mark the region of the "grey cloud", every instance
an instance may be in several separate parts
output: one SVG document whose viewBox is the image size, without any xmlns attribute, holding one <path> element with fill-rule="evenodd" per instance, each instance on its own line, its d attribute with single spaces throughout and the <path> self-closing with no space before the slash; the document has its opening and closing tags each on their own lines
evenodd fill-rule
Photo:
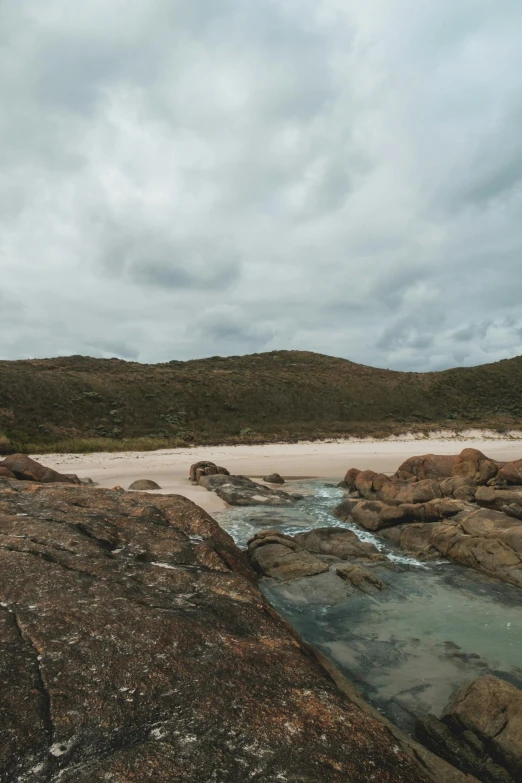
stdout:
<svg viewBox="0 0 522 783">
<path fill-rule="evenodd" d="M 241 0 L 131 0 L 127 2 L 71 4 L 61 0 L 0 3 L 0 101 L 9 108 L 0 119 L 0 264 L 3 281 L 0 318 L 17 326 L 2 333 L 3 357 L 85 353 L 157 361 L 282 348 L 315 350 L 369 364 L 400 369 L 437 369 L 459 363 L 476 364 L 522 353 L 522 235 L 521 52 L 522 6 L 515 1 L 420 4 L 412 17 L 410 0 L 356 0 L 344 5 L 334 0 L 287 0 L 246 3 Z"/>
</svg>

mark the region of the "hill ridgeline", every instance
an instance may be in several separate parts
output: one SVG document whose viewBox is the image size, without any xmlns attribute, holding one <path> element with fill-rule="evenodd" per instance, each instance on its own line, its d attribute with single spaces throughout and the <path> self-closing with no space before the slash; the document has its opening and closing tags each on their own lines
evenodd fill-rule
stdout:
<svg viewBox="0 0 522 783">
<path fill-rule="evenodd" d="M 371 435 L 378 436 L 442 428 L 457 430 L 476 426 L 507 430 L 522 424 L 522 356 L 482 366 L 424 373 L 390 371 L 361 365 L 342 359 L 301 351 L 276 351 L 269 353 L 147 365 L 115 359 L 96 359 L 78 356 L 41 360 L 0 361 L 0 451 L 79 451 L 149 449 L 197 444 L 242 443 Z"/>
</svg>

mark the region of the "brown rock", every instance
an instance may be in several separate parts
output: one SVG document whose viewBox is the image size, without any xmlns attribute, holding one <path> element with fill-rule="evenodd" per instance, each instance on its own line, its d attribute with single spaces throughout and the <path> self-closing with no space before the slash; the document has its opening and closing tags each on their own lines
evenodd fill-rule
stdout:
<svg viewBox="0 0 522 783">
<path fill-rule="evenodd" d="M 8 468 L 3 466 L 3 464 L 0 464 L 0 478 L 3 478 L 16 479 L 16 476 Z"/>
<path fill-rule="evenodd" d="M 499 678 L 487 675 L 478 678 L 461 689 L 444 711 L 443 720 L 450 728 L 469 730 L 485 742 L 490 752 L 503 767 L 512 775 L 514 780 L 522 780 L 522 691 Z"/>
<path fill-rule="evenodd" d="M 353 559 L 372 560 L 370 561 L 386 560 L 386 556 L 381 554 L 375 545 L 361 541 L 353 531 L 345 528 L 328 527 L 326 528 L 317 528 L 311 531 L 297 534 L 294 539 L 299 546 L 314 554 L 331 555 L 342 560 Z"/>
<path fill-rule="evenodd" d="M 285 483 L 285 480 L 277 473 L 273 473 L 263 479 L 265 482 L 275 484 L 280 484 L 280 485 Z"/>
<path fill-rule="evenodd" d="M 465 498 L 460 498 L 473 500 L 476 486 L 471 478 L 463 476 L 458 476 L 445 479 L 440 482 L 440 489 L 443 496 L 448 497 L 458 496 L 455 493 L 462 493 L 463 489 L 465 493 Z"/>
<path fill-rule="evenodd" d="M 58 483 L 81 484 L 80 480 L 75 476 L 61 474 L 52 469 L 46 467 L 24 454 L 15 454 L 7 457 L 2 464 L 6 468 L 12 472 L 18 480 L 34 481 L 40 483 Z"/>
<path fill-rule="evenodd" d="M 147 479 L 143 479 L 141 480 L 137 480 L 129 486 L 129 490 L 140 491 L 145 491 L 160 490 L 161 488 L 155 481 Z"/>
<path fill-rule="evenodd" d="M 440 455 L 428 454 L 422 456 L 412 457 L 402 463 L 395 475 L 397 479 L 403 481 L 413 477 L 418 480 L 433 479 L 439 481 L 453 475 L 453 469 L 458 457 L 451 455 Z"/>
<path fill-rule="evenodd" d="M 355 587 L 364 592 L 372 592 L 372 588 L 376 588 L 380 591 L 384 589 L 385 585 L 383 581 L 369 570 L 350 563 L 344 563 L 335 566 L 336 573 L 342 578 L 348 580 Z"/>
<path fill-rule="evenodd" d="M 463 450 L 457 459 L 453 468 L 452 475 L 456 477 L 460 476 L 470 478 L 476 485 L 485 484 L 497 474 L 498 470 L 498 464 L 487 457 L 477 449 L 469 448 Z"/>
<path fill-rule="evenodd" d="M 498 479 L 504 481 L 509 485 L 522 485 L 522 459 L 506 463 L 502 466 L 500 468 L 497 475 Z"/>
<path fill-rule="evenodd" d="M 428 783 L 432 779 L 405 742 L 396 741 L 393 731 L 342 692 L 289 626 L 276 615 L 256 586 L 254 575 L 230 537 L 201 509 L 180 496 L 153 496 L 61 485 L 44 486 L 13 480 L 7 489 L 0 489 L 0 622 L 0 779 L 5 783 L 26 779 L 32 783 L 91 783 L 108 780 L 138 783 L 202 782 L 237 783 L 256 778 L 261 783 L 283 780 L 340 782 L 375 779 L 383 783 Z"/>
<path fill-rule="evenodd" d="M 223 475 L 230 475 L 226 468 L 218 466 L 213 462 L 209 461 L 200 461 L 195 463 L 190 467 L 189 476 L 189 480 L 193 482 L 198 482 L 200 477 L 204 475 L 214 475 L 218 474 Z"/>
<path fill-rule="evenodd" d="M 499 490 L 489 487 L 482 486 L 477 488 L 475 495 L 475 501 L 481 506 L 496 510 L 522 521 L 522 494 L 513 491 Z"/>
<path fill-rule="evenodd" d="M 346 489 L 351 492 L 355 491 L 356 487 L 355 485 L 355 481 L 357 477 L 361 472 L 359 469 L 353 468 L 347 471 L 343 480 L 340 485 Z"/>
<path fill-rule="evenodd" d="M 384 474 L 379 474 L 370 470 L 359 472 L 355 479 L 355 488 L 359 493 L 361 497 L 369 499 L 375 497 L 377 492 L 386 484 L 391 480 Z"/>
<path fill-rule="evenodd" d="M 417 482 L 402 482 L 388 483 L 384 484 L 377 496 L 378 500 L 391 505 L 400 505 L 406 503 L 425 503 L 442 496 L 439 482 L 434 480 L 422 480 Z"/>
</svg>

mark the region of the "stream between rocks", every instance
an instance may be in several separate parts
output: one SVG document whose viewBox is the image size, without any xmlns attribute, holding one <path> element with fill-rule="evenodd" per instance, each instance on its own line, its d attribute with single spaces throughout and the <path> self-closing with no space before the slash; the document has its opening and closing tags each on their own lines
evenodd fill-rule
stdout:
<svg viewBox="0 0 522 783">
<path fill-rule="evenodd" d="M 490 673 L 522 688 L 522 606 L 520 589 L 446 561 L 421 562 L 394 549 L 388 542 L 349 523 L 338 520 L 331 512 L 346 497 L 343 490 L 322 480 L 288 481 L 285 489 L 303 494 L 305 498 L 294 506 L 276 509 L 257 506 L 231 508 L 213 515 L 242 549 L 255 533 L 267 528 L 277 529 L 290 535 L 321 527 L 346 527 L 356 532 L 360 540 L 373 542 L 394 564 L 382 578 L 387 587 L 377 594 L 369 595 L 353 588 L 331 572 L 287 582 L 261 578 L 260 587 L 275 609 L 290 622 L 304 640 L 322 651 L 354 682 L 367 700 L 400 727 L 412 732 L 415 714 L 433 713 L 438 717 L 453 694 L 464 684 L 480 675 Z"/>
</svg>

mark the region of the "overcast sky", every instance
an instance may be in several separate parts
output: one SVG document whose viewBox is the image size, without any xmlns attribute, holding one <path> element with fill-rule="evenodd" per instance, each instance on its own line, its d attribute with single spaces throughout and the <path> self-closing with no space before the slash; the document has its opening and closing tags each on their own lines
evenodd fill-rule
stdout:
<svg viewBox="0 0 522 783">
<path fill-rule="evenodd" d="M 312 350 L 393 369 L 422 370 L 485 363 L 522 353 L 522 0 L 88 0 L 0 0 L 0 359 L 82 354 L 150 362 L 287 349 Z"/>
</svg>

